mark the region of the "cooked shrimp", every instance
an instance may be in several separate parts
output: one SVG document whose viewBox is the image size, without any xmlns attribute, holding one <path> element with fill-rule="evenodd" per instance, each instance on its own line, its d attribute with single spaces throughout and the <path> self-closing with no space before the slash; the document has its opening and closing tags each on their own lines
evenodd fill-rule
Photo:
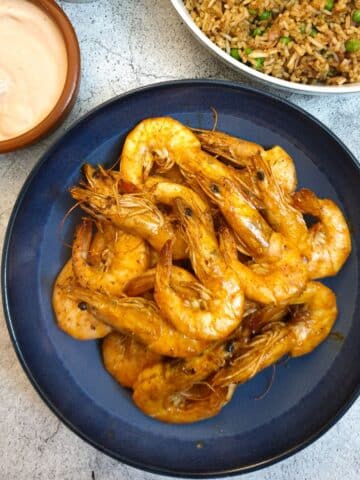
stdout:
<svg viewBox="0 0 360 480">
<path fill-rule="evenodd" d="M 260 155 L 254 155 L 251 160 L 249 167 L 258 191 L 261 197 L 262 205 L 262 211 L 273 230 L 280 233 L 292 243 L 300 249 L 301 253 L 309 256 L 308 231 L 303 216 L 300 211 L 292 206 L 290 196 L 285 193 L 277 181 L 271 168 L 263 159 Z"/>
<path fill-rule="evenodd" d="M 92 237 L 92 223 L 90 219 L 86 219 L 77 227 L 73 244 L 72 253 L 73 268 L 78 282 L 81 286 L 110 295 L 120 296 L 129 280 L 139 275 L 147 269 L 149 265 L 149 250 L 144 240 L 116 229 L 109 223 L 103 225 L 103 234 L 106 245 L 102 253 L 102 263 L 95 265 L 90 265 L 87 259 Z"/>
<path fill-rule="evenodd" d="M 309 282 L 303 294 L 291 303 L 296 308 L 284 309 L 284 316 L 290 311 L 291 319 L 286 323 L 278 320 L 281 315 L 280 310 L 271 317 L 272 322 L 266 325 L 261 333 L 248 342 L 239 343 L 234 345 L 235 358 L 231 360 L 231 364 L 221 369 L 214 377 L 211 383 L 216 386 L 223 386 L 234 383 L 243 383 L 265 368 L 279 360 L 283 355 L 288 354 L 294 357 L 304 355 L 312 351 L 328 336 L 337 317 L 336 297 L 330 289 L 318 282 Z"/>
<path fill-rule="evenodd" d="M 196 179 L 200 186 L 211 200 L 216 204 L 228 222 L 237 234 L 245 252 L 249 255 L 262 255 L 268 250 L 270 238 L 272 233 L 272 229 L 244 193 L 243 188 L 238 179 L 231 169 L 214 158 L 207 155 L 201 162 L 199 158 L 193 161 L 188 161 L 184 172 L 185 176 L 189 173 L 191 177 Z"/>
<path fill-rule="evenodd" d="M 125 194 L 121 195 L 117 193 L 110 195 L 106 195 L 93 189 L 90 185 L 72 187 L 70 190 L 72 197 L 80 203 L 81 208 L 93 217 L 100 221 L 109 221 L 115 226 L 129 233 L 140 237 L 148 241 L 155 250 L 160 251 L 164 243 L 170 239 L 175 239 L 174 250 L 174 256 L 178 259 L 187 257 L 186 246 L 181 236 L 177 235 L 173 225 L 169 222 L 158 208 L 152 202 L 141 195 L 131 194 Z"/>
<path fill-rule="evenodd" d="M 255 143 L 234 137 L 222 132 L 192 129 L 201 143 L 201 147 L 208 152 L 214 155 L 232 163 L 239 167 L 244 167 L 244 169 L 250 165 L 253 156 L 260 155 L 271 169 L 276 180 L 285 193 L 291 193 L 296 189 L 297 181 L 295 167 L 292 159 L 283 148 L 279 146 L 275 146 L 268 150 L 264 150 L 261 146 Z"/>
<path fill-rule="evenodd" d="M 216 386 L 224 386 L 236 383 L 237 384 L 244 383 L 252 378 L 261 371 L 276 362 L 289 352 L 294 341 L 293 336 L 284 323 L 280 322 L 274 324 L 270 324 L 265 331 L 257 335 L 247 343 L 245 342 L 237 346 L 235 358 L 226 366 L 220 369 L 211 380 L 211 385 Z"/>
<path fill-rule="evenodd" d="M 179 330 L 190 337 L 205 340 L 212 340 L 224 338 L 237 328 L 242 318 L 244 299 L 242 290 L 238 287 L 238 282 L 233 272 L 227 273 L 222 283 L 220 279 L 221 275 L 208 277 L 207 287 L 198 282 L 186 283 L 186 290 L 192 289 L 197 298 L 182 295 L 171 283 L 171 273 L 172 265 L 171 246 L 168 241 L 164 247 L 163 251 L 156 269 L 155 288 L 155 299 L 164 316 Z M 210 284 L 214 287 L 210 291 Z"/>
<path fill-rule="evenodd" d="M 171 274 L 170 283 L 172 288 L 186 296 L 190 303 L 193 301 L 199 300 L 199 294 L 197 286 L 198 280 L 191 273 L 184 269 L 173 265 L 171 269 Z M 129 296 L 139 296 L 154 289 L 156 273 L 156 268 L 152 268 L 137 277 L 129 281 L 124 291 Z M 260 309 L 259 305 L 249 300 L 245 299 L 243 318 L 245 318 L 249 316 Z"/>
<path fill-rule="evenodd" d="M 174 423 L 189 423 L 215 416 L 230 399 L 235 389 L 231 385 L 224 388 L 212 388 L 206 381 L 207 377 L 213 372 L 218 370 L 232 355 L 226 344 L 212 346 L 196 357 L 180 361 L 162 362 L 144 370 L 139 376 L 134 386 L 133 398 L 136 405 L 145 413 L 158 420 Z"/>
<path fill-rule="evenodd" d="M 75 276 L 73 272 L 71 259 L 65 265 L 58 276 L 54 285 L 52 300 L 53 307 L 58 325 L 64 332 L 79 340 L 90 340 L 104 337 L 113 329 L 99 320 L 87 309 L 87 305 L 83 303 L 79 297 L 67 295 L 67 289 L 76 285 Z"/>
<path fill-rule="evenodd" d="M 243 312 L 244 302 L 244 296 L 237 277 L 232 268 L 228 267 L 221 254 L 216 238 L 210 213 L 204 210 L 192 199 L 182 198 L 177 198 L 175 202 L 176 211 L 183 229 L 186 240 L 188 244 L 190 260 L 193 268 L 201 283 L 192 284 L 191 287 L 198 292 L 198 301 L 193 300 L 189 302 L 176 292 L 170 282 L 172 265 L 171 248 L 170 243 L 165 244 L 157 266 L 155 285 L 155 298 L 163 314 L 181 331 L 192 337 L 202 339 L 218 339 L 226 337 L 240 324 Z"/>
<path fill-rule="evenodd" d="M 323 341 L 329 334 L 337 317 L 338 311 L 336 301 L 336 297 L 332 290 L 319 282 L 312 281 L 308 283 L 306 289 L 300 297 L 290 304 L 299 306 L 293 311 L 293 316 L 288 326 L 295 336 L 295 341 L 290 352 L 292 356 L 300 356 L 309 353 Z"/>
<path fill-rule="evenodd" d="M 80 287 L 74 287 L 68 290 L 68 295 L 72 298 L 80 298 L 82 302 L 86 303 L 89 311 L 93 313 L 97 318 L 121 333 L 130 335 L 132 334 L 154 352 L 162 355 L 174 357 L 187 357 L 201 352 L 208 344 L 207 342 L 193 339 L 188 337 L 174 329 L 161 315 L 157 306 L 154 302 L 140 297 L 123 297 L 125 298 L 112 297 Z"/>
<path fill-rule="evenodd" d="M 240 261 L 236 253 L 236 241 L 233 233 L 227 226 L 223 226 L 219 233 L 221 248 L 227 263 L 233 268 L 248 299 L 264 304 L 279 304 L 297 297 L 305 288 L 308 277 L 308 273 L 306 260 L 292 244 L 279 233 L 273 232 L 269 243 L 268 254 L 266 257 L 258 258 L 256 263 L 252 263 L 245 264 Z"/>
<path fill-rule="evenodd" d="M 161 356 L 151 351 L 145 346 L 139 342 L 132 336 L 123 335 L 117 332 L 112 332 L 102 341 L 102 353 L 104 365 L 106 369 L 122 386 L 132 388 L 141 372 L 145 369 L 161 361 Z"/>
<path fill-rule="evenodd" d="M 309 239 L 311 247 L 311 254 L 308 269 L 311 278 L 321 278 L 336 275 L 342 267 L 347 259 L 351 251 L 351 239 L 349 229 L 345 219 L 340 209 L 334 202 L 329 199 L 320 199 L 311 191 L 307 189 L 302 189 L 293 194 L 293 204 L 300 211 L 305 214 L 310 214 L 318 219 L 318 222 L 309 229 Z"/>
<path fill-rule="evenodd" d="M 148 118 L 141 122 L 127 135 L 121 155 L 120 172 L 122 183 L 130 191 L 141 190 L 152 169 L 155 160 L 162 166 L 164 170 L 172 168 L 176 164 L 182 168 L 178 160 L 183 159 L 193 150 L 197 151 L 200 150 L 200 143 L 189 129 L 185 127 L 179 122 L 169 117 Z"/>
</svg>

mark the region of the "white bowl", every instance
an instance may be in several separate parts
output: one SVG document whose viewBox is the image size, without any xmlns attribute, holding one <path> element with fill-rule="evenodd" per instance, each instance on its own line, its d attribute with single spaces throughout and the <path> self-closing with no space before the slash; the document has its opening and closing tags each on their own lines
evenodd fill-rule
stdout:
<svg viewBox="0 0 360 480">
<path fill-rule="evenodd" d="M 184 5 L 183 0 L 170 0 L 175 9 L 195 37 L 213 54 L 235 70 L 239 71 L 251 78 L 269 86 L 304 94 L 328 94 L 351 93 L 360 93 L 360 83 L 336 86 L 318 85 L 306 85 L 277 78 L 267 74 L 262 73 L 233 58 L 214 43 L 197 27 Z"/>
</svg>

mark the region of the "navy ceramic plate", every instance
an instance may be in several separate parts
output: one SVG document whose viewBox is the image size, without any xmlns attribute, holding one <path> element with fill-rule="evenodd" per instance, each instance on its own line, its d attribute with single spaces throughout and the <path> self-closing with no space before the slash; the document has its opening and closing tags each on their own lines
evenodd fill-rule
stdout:
<svg viewBox="0 0 360 480">
<path fill-rule="evenodd" d="M 109 455 L 134 466 L 155 472 L 186 476 L 210 476 L 242 472 L 262 467 L 292 454 L 317 438 L 339 419 L 360 392 L 360 324 L 358 286 L 358 256 L 360 236 L 360 181 L 359 168 L 351 154 L 331 132 L 305 112 L 277 98 L 230 83 L 207 81 L 181 81 L 150 86 L 119 97 L 97 108 L 75 125 L 40 160 L 21 192 L 11 218 L 5 242 L 2 274 L 4 303 L 9 329 L 19 358 L 32 383 L 44 400 L 66 425 L 85 440 Z M 113 164 L 116 160 L 126 133 L 145 117 L 170 115 L 193 127 L 212 128 L 211 106 L 219 113 L 219 129 L 268 146 L 278 144 L 284 147 L 295 160 L 300 185 L 313 189 L 319 196 L 332 198 L 341 206 L 349 222 L 353 237 L 353 253 L 339 275 L 325 282 L 337 293 L 340 313 L 334 329 L 345 337 L 343 342 L 331 337 L 310 355 L 292 360 L 277 368 L 275 381 L 269 393 L 261 400 L 254 399 L 266 389 L 271 372 L 267 370 L 239 388 L 230 404 L 215 418 L 191 425 L 179 426 L 163 424 L 143 415 L 133 404 L 129 392 L 118 386 L 102 367 L 98 342 L 77 342 L 56 328 L 51 305 L 52 283 L 70 253 L 59 240 L 59 225 L 65 213 L 73 203 L 67 190 L 80 179 L 79 170 L 83 162 Z M 67 242 L 71 242 L 74 226 L 80 217 L 73 214 L 67 222 L 63 233 Z"/>
</svg>

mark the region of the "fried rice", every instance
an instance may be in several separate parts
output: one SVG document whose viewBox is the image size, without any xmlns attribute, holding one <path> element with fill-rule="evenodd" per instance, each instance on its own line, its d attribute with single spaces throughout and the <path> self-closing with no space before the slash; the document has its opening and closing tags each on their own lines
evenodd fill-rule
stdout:
<svg viewBox="0 0 360 480">
<path fill-rule="evenodd" d="M 184 0 L 185 5 L 197 26 L 218 46 L 236 59 L 264 73 L 290 81 L 311 84 L 341 85 L 347 83 L 360 82 L 360 0 L 204 0 Z"/>
</svg>

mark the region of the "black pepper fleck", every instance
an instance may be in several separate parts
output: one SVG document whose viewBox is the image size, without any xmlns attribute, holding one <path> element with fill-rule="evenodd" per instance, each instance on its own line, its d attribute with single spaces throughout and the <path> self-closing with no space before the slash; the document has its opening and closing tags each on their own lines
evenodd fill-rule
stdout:
<svg viewBox="0 0 360 480">
<path fill-rule="evenodd" d="M 88 306 L 86 302 L 80 302 L 78 305 L 78 307 L 79 309 L 84 311 L 87 310 Z"/>
<path fill-rule="evenodd" d="M 265 179 L 265 175 L 263 171 L 257 171 L 256 174 L 256 176 L 259 181 L 263 181 Z"/>
</svg>

